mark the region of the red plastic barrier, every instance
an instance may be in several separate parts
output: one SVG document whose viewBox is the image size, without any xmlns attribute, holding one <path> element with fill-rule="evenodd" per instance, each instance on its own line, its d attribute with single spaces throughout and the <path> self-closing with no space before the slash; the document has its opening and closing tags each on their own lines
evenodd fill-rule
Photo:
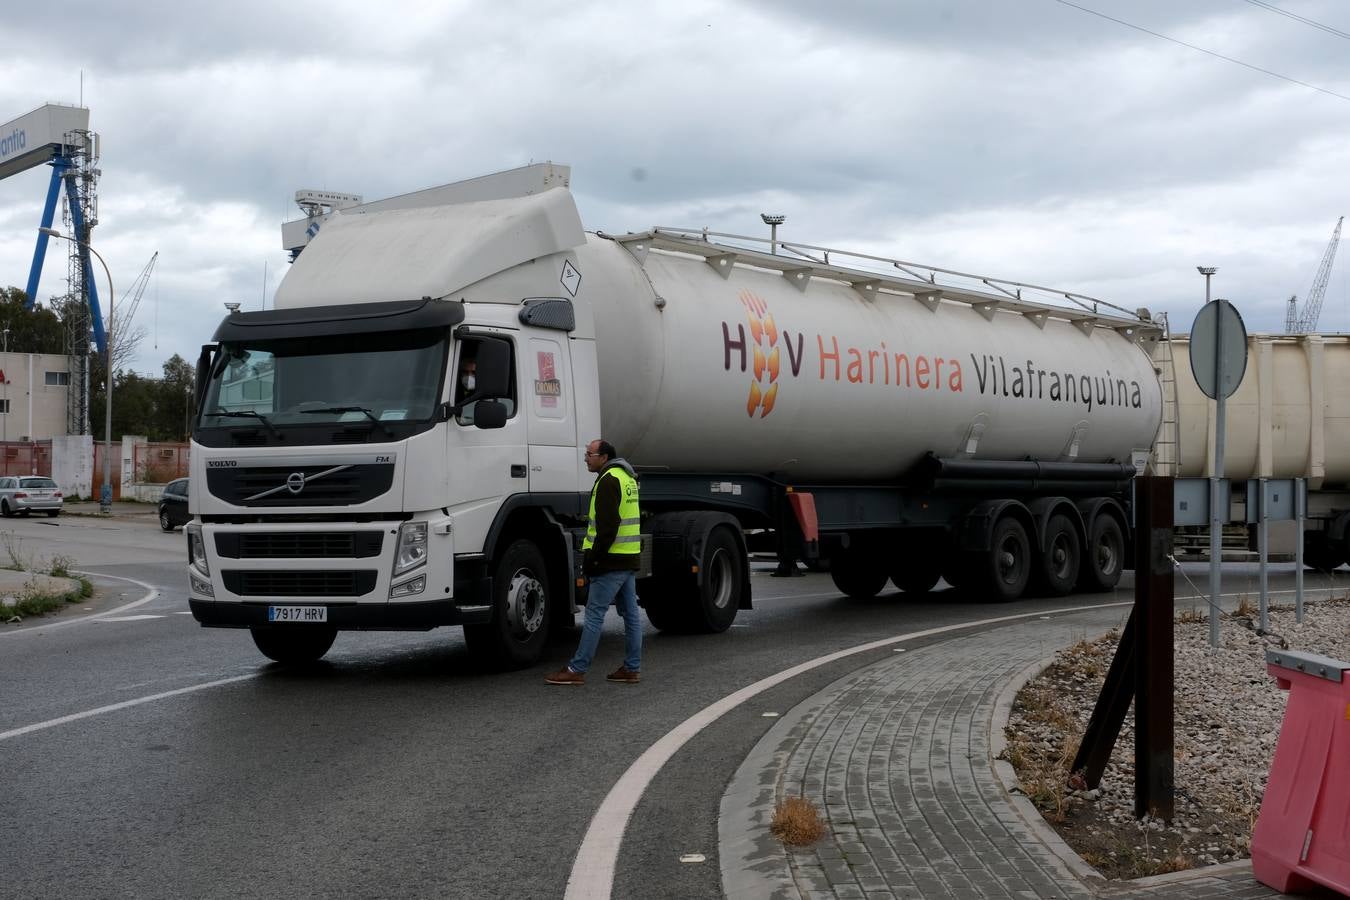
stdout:
<svg viewBox="0 0 1350 900">
<path fill-rule="evenodd" d="M 1251 852 L 1253 873 L 1259 881 L 1283 893 L 1306 891 L 1318 884 L 1350 896 L 1350 664 L 1319 655 L 1287 651 L 1268 651 L 1267 670 L 1290 695 L 1260 812 L 1253 834 Z"/>
</svg>

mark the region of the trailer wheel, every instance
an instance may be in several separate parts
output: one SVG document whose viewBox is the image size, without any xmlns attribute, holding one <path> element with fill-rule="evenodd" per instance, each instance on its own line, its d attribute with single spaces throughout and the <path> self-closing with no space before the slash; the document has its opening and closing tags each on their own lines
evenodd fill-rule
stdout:
<svg viewBox="0 0 1350 900">
<path fill-rule="evenodd" d="M 1337 568 L 1346 561 L 1344 553 L 1337 548 L 1327 538 L 1326 531 L 1304 533 L 1304 566 L 1318 571 L 1329 572 Z"/>
<path fill-rule="evenodd" d="M 987 594 L 990 600 L 1007 602 L 1019 598 L 1026 588 L 1031 572 L 1032 558 L 1031 545 L 1024 526 L 1016 519 L 1006 515 L 996 523 L 993 529 L 989 550 L 973 552 L 969 557 L 970 579 L 963 579 L 970 589 Z"/>
<path fill-rule="evenodd" d="M 1116 517 L 1102 511 L 1092 521 L 1088 542 L 1080 570 L 1079 583 L 1086 591 L 1105 592 L 1113 590 L 1119 581 L 1124 567 L 1125 546 L 1124 537 Z"/>
<path fill-rule="evenodd" d="M 931 558 L 924 559 L 909 557 L 901 560 L 891 568 L 890 577 L 895 586 L 906 593 L 918 594 L 930 592 L 942 576 L 942 566 L 940 557 L 935 559 Z"/>
<path fill-rule="evenodd" d="M 873 598 L 883 590 L 889 577 L 877 553 L 867 553 L 860 549 L 852 549 L 842 556 L 831 559 L 830 574 L 836 587 L 843 593 L 851 598 L 862 600 Z"/>
<path fill-rule="evenodd" d="M 542 554 L 531 540 L 521 539 L 511 543 L 499 558 L 494 570 L 492 619 L 486 624 L 464 626 L 465 639 L 471 654 L 486 663 L 507 668 L 525 668 L 540 660 L 549 634 L 550 606 L 547 569 Z"/>
<path fill-rule="evenodd" d="M 337 633 L 336 629 L 307 625 L 250 627 L 250 632 L 257 649 L 268 658 L 283 664 L 296 665 L 316 662 L 324 656 L 334 643 Z"/>
<path fill-rule="evenodd" d="M 1044 552 L 1037 554 L 1036 583 L 1049 596 L 1063 596 L 1070 593 L 1076 585 L 1080 574 L 1081 546 L 1077 531 L 1070 520 L 1065 515 L 1054 515 L 1048 519 L 1044 536 Z"/>
</svg>

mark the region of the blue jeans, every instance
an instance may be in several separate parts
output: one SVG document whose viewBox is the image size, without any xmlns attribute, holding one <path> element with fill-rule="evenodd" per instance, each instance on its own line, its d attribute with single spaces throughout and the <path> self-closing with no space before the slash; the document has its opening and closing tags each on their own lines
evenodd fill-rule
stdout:
<svg viewBox="0 0 1350 900">
<path fill-rule="evenodd" d="M 635 589 L 635 574 L 631 571 L 602 572 L 590 578 L 588 597 L 584 615 L 583 634 L 576 654 L 568 665 L 574 672 L 585 673 L 589 668 L 597 649 L 605 616 L 611 604 L 616 606 L 625 623 L 625 668 L 635 672 L 640 670 L 642 639 L 642 622 Z"/>
</svg>

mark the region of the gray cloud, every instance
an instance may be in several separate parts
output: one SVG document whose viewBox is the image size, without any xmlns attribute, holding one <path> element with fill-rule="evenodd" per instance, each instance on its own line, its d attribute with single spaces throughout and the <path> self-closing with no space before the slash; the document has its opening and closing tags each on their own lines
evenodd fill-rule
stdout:
<svg viewBox="0 0 1350 900">
<path fill-rule="evenodd" d="M 129 284 L 151 253 L 159 249 L 157 347 L 135 367 L 152 372 L 172 351 L 191 356 L 213 328 L 224 298 L 259 305 L 285 271 L 278 224 L 296 215 L 290 195 L 302 186 L 355 191 L 373 199 L 545 159 L 567 162 L 587 227 L 623 232 L 661 223 L 758 232 L 760 210 L 786 212 L 792 237 L 1081 290 L 1188 319 L 1200 302 L 1196 263 L 1215 263 L 1254 328 L 1277 329 L 1288 293 L 1305 293 L 1345 196 L 1339 189 L 1350 153 L 1344 121 L 1350 104 L 1162 41 L 1048 0 L 807 3 L 793 0 L 635 6 L 549 1 L 515 7 L 473 1 L 391 11 L 357 3 L 217 6 L 67 4 L 62 11 L 85 25 L 57 34 L 41 9 L 17 9 L 6 20 L 11 76 L 0 83 L 0 120 L 15 117 L 52 98 L 32 92 L 36 84 L 74 102 L 84 67 L 85 97 L 104 145 L 99 242 L 120 284 Z M 1249 4 L 1225 0 L 1082 0 L 1084 6 L 1350 96 L 1344 41 Z M 0 283 L 24 284 L 46 175 L 30 172 L 0 183 Z M 1330 0 L 1309 0 L 1289 9 L 1350 31 L 1348 12 Z M 1322 324 L 1350 327 L 1343 277 L 1336 272 Z M 41 293 L 57 292 L 65 260 L 53 252 Z"/>
</svg>

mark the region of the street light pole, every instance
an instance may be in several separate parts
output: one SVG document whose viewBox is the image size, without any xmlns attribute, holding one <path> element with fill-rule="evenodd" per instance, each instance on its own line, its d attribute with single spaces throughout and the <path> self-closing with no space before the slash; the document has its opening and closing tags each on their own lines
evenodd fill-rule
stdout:
<svg viewBox="0 0 1350 900">
<path fill-rule="evenodd" d="M 100 511 L 104 514 L 110 514 L 112 498 L 111 475 L 111 427 L 113 376 L 112 367 L 114 330 L 114 317 L 115 295 L 111 273 L 103 257 L 86 241 L 81 241 L 66 235 L 52 228 L 39 228 L 42 233 L 69 241 L 85 248 L 97 258 L 105 270 L 109 286 L 108 313 L 105 347 L 105 375 L 106 379 L 105 396 L 105 446 L 103 464 L 103 482 L 100 494 Z"/>
</svg>

